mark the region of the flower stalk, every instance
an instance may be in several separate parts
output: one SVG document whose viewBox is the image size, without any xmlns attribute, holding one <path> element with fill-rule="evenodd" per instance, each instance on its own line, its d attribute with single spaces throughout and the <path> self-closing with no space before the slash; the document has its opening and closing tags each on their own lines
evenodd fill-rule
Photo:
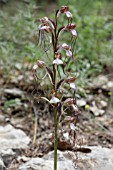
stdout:
<svg viewBox="0 0 113 170">
<path fill-rule="evenodd" d="M 48 41 L 48 45 L 52 44 L 51 45 L 53 54 L 52 62 L 48 65 L 47 66 L 46 62 L 42 61 L 39 59 L 35 65 L 33 67 L 33 74 L 35 78 L 36 79 L 40 81 L 41 81 L 37 75 L 38 69 L 41 69 L 46 72 L 44 76 L 43 75 L 42 81 L 48 76 L 50 83 L 50 89 L 49 94 L 50 98 L 49 99 L 44 96 L 38 96 L 41 98 L 47 101 L 53 108 L 54 114 L 53 112 L 54 120 L 54 170 L 57 170 L 57 155 L 58 141 L 59 137 L 58 134 L 58 130 L 59 124 L 62 124 L 62 119 L 66 116 L 65 109 L 66 111 L 68 107 L 71 107 L 72 113 L 72 117 L 67 115 L 68 119 L 69 127 L 73 128 L 74 129 L 75 124 L 78 114 L 75 97 L 76 88 L 75 84 L 76 76 L 71 76 L 71 71 L 66 71 L 66 67 L 71 60 L 73 63 L 74 54 L 74 50 L 73 52 L 74 46 L 72 45 L 76 43 L 73 43 L 69 44 L 69 45 L 65 43 L 61 43 L 59 38 L 63 35 L 61 34 L 66 32 L 63 31 L 65 31 L 69 32 L 71 37 L 72 42 L 75 42 L 77 37 L 77 33 L 75 29 L 76 25 L 72 23 L 72 15 L 69 11 L 69 10 L 68 6 L 63 6 L 58 10 L 56 11 L 54 20 L 50 18 L 44 17 L 39 20 L 40 24 L 39 26 L 38 24 L 38 39 L 39 43 L 37 44 L 41 45 L 42 49 L 46 48 L 45 47 L 45 42 L 43 46 L 43 41 L 46 42 L 45 41 L 44 37 L 49 37 L 47 38 L 51 41 Z M 66 93 L 61 89 L 65 88 L 65 84 L 66 85 L 68 86 L 70 91 L 74 91 L 72 93 L 73 97 L 68 99 L 68 98 L 64 101 L 63 102 L 63 97 Z M 62 25 L 64 26 L 59 27 L 59 16 L 63 14 L 65 14 L 67 18 L 67 25 Z M 48 58 L 48 53 L 50 50 L 43 50 L 46 51 L 46 54 Z M 60 70 L 62 69 L 63 74 L 61 74 L 59 70 Z M 66 133 L 66 138 L 70 135 Z M 62 54 L 63 51 L 65 51 L 65 55 Z M 65 117 L 64 122 L 66 119 Z"/>
<path fill-rule="evenodd" d="M 54 111 L 54 170 L 57 170 L 57 153 L 58 139 L 58 128 L 57 115 L 57 110 L 55 106 Z"/>
</svg>

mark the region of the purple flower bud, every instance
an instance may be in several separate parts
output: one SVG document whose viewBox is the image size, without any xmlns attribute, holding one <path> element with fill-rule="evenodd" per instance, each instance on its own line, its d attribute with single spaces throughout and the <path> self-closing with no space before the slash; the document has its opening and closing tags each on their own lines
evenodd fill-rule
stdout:
<svg viewBox="0 0 113 170">
<path fill-rule="evenodd" d="M 62 47 L 63 49 L 68 50 L 72 48 L 68 45 L 69 44 L 64 43 L 63 42 Z"/>
<path fill-rule="evenodd" d="M 71 83 L 75 82 L 76 78 L 77 77 L 70 77 L 66 79 L 65 82 L 67 83 Z"/>
<path fill-rule="evenodd" d="M 72 89 L 76 89 L 75 83 L 74 83 L 76 79 L 76 77 L 72 77 L 68 78 L 64 81 L 69 84 Z"/>
<path fill-rule="evenodd" d="M 48 22 L 48 18 L 46 17 L 44 17 L 40 19 L 40 23 L 41 22 L 44 24 Z"/>
<path fill-rule="evenodd" d="M 66 27 L 67 30 L 69 31 L 73 30 L 76 26 L 76 24 L 73 24 L 69 23 Z"/>
<path fill-rule="evenodd" d="M 64 13 L 68 11 L 68 6 L 62 6 L 60 10 L 61 13 Z"/>
<path fill-rule="evenodd" d="M 40 60 L 37 60 L 37 66 L 41 68 L 44 68 L 45 64 L 46 63 Z"/>
<path fill-rule="evenodd" d="M 76 27 L 76 24 L 72 24 L 70 23 L 66 26 L 66 30 L 71 32 L 73 36 L 77 37 L 77 34 L 76 30 L 73 29 Z"/>
</svg>

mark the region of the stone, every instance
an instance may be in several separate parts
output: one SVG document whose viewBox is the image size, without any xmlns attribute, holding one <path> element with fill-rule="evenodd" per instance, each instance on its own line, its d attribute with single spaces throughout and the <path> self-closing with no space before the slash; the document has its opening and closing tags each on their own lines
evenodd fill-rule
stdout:
<svg viewBox="0 0 113 170">
<path fill-rule="evenodd" d="M 100 87 L 107 84 L 108 82 L 108 78 L 104 75 L 100 75 L 94 79 L 92 83 L 94 87 Z"/>
<path fill-rule="evenodd" d="M 58 151 L 58 170 L 75 170 L 76 167 L 77 169 L 78 170 L 112 170 L 113 168 L 113 148 L 111 149 L 107 148 L 103 148 L 100 146 L 96 146 L 92 147 L 87 147 L 91 149 L 91 153 L 83 153 L 81 152 L 77 153 L 77 157 L 76 158 L 76 153 L 70 151 L 66 151 L 64 152 Z M 53 170 L 53 161 L 54 153 L 53 151 L 49 153 L 42 158 L 32 158 L 27 162 L 20 166 L 18 170 L 31 170 L 29 169 L 36 170 Z M 75 162 L 77 164 L 74 166 Z"/>
<path fill-rule="evenodd" d="M 12 88 L 14 89 L 4 89 L 4 93 L 11 96 L 18 97 L 23 97 L 24 95 L 23 91 L 21 91 L 21 90 L 17 88 Z"/>
<path fill-rule="evenodd" d="M 27 148 L 28 145 L 30 141 L 30 139 L 22 130 L 14 128 L 12 125 L 9 124 L 5 126 L 0 126 L 0 153 L 3 149 L 4 150 L 10 149 L 15 148 L 13 149 L 17 148 L 15 149 L 20 148 Z"/>
<path fill-rule="evenodd" d="M 0 159 L 0 170 L 7 170 L 1 158 Z"/>
<path fill-rule="evenodd" d="M 11 149 L 6 149 L 8 150 L 4 150 L 0 151 L 0 154 L 3 161 L 6 166 L 11 163 L 12 160 L 16 157 L 16 153 Z"/>
<path fill-rule="evenodd" d="M 29 161 L 23 165 L 21 166 L 20 166 L 19 170 L 30 170 L 30 168 L 34 170 L 53 170 L 53 159 L 53 155 L 52 157 L 51 159 L 51 154 L 54 155 L 53 154 L 53 152 L 48 155 L 49 156 L 50 156 L 50 158 L 48 157 L 49 158 L 33 158 Z M 72 163 L 69 159 L 68 161 L 65 157 L 63 157 L 62 153 L 61 155 L 59 151 L 58 169 L 59 170 L 75 170 L 73 166 L 72 167 Z"/>
<path fill-rule="evenodd" d="M 76 103 L 77 101 L 77 106 L 80 107 L 82 107 L 86 105 L 86 100 L 84 99 L 77 99 Z"/>
<path fill-rule="evenodd" d="M 93 116 L 102 116 L 105 112 L 106 111 L 97 107 L 95 101 L 93 101 L 92 104 L 94 106 L 90 106 L 89 110 L 95 115 Z"/>
<path fill-rule="evenodd" d="M 5 119 L 5 116 L 0 113 L 0 123 L 4 123 Z"/>
</svg>

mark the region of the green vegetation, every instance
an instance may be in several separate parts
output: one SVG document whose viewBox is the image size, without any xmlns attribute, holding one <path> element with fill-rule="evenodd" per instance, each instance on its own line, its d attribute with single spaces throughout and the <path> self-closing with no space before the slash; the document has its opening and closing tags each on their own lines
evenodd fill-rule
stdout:
<svg viewBox="0 0 113 170">
<path fill-rule="evenodd" d="M 68 1 L 67 0 L 66 4 L 62 1 L 59 2 L 59 5 L 68 5 L 70 10 L 73 14 L 73 19 L 77 24 L 78 38 L 75 51 L 76 53 L 76 63 L 77 69 L 80 75 L 79 82 L 78 82 L 81 86 L 84 77 L 84 83 L 87 83 L 90 79 L 92 77 L 101 72 L 104 66 L 111 67 L 113 60 L 113 47 L 112 49 L 113 43 L 113 10 L 112 12 L 113 2 L 110 0 L 94 0 L 96 1 L 90 0 L 91 1 L 85 0 L 78 0 L 80 1 L 75 0 L 74 2 Z M 30 3 L 26 3 L 27 1 L 23 1 L 19 2 L 17 1 L 13 1 L 7 3 L 0 8 L 0 59 L 2 63 L 6 69 L 14 66 L 16 61 L 21 62 L 26 61 L 33 62 L 37 59 L 42 59 L 40 58 L 45 57 L 43 52 L 32 42 L 30 42 L 32 31 L 37 29 L 37 24 L 36 26 L 35 20 L 39 18 L 44 15 L 43 7 L 36 7 L 35 1 L 28 1 Z"/>
</svg>

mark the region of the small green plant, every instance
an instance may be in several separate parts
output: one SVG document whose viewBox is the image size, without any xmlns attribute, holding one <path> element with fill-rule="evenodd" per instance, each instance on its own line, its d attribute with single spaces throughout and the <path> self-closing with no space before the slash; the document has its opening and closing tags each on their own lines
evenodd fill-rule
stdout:
<svg viewBox="0 0 113 170">
<path fill-rule="evenodd" d="M 58 135 L 58 131 L 59 125 L 63 122 L 68 122 L 70 127 L 70 129 L 74 130 L 75 128 L 75 123 L 76 123 L 79 111 L 76 105 L 76 101 L 75 97 L 76 89 L 75 83 L 76 77 L 76 73 L 74 73 L 70 70 L 72 69 L 67 66 L 71 63 L 69 62 L 74 62 L 74 48 L 77 37 L 77 33 L 75 29 L 76 25 L 76 24 L 72 23 L 72 15 L 68 10 L 68 6 L 63 6 L 58 10 L 56 11 L 54 20 L 50 18 L 44 17 L 39 20 L 38 31 L 37 30 L 38 36 L 38 43 L 45 52 L 47 57 L 47 61 L 37 60 L 36 64 L 33 67 L 33 74 L 35 78 L 39 83 L 40 80 L 40 86 L 42 86 L 41 81 L 45 80 L 45 83 L 48 76 L 49 80 L 49 92 L 48 99 L 46 93 L 48 94 L 48 91 L 44 91 L 45 96 L 39 96 L 39 99 L 43 99 L 47 101 L 51 106 L 53 108 L 54 116 L 54 170 L 57 170 L 57 157 Z M 70 39 L 70 44 L 62 43 L 62 34 L 68 32 L 70 33 L 65 35 Z M 62 17 L 63 14 L 67 22 L 66 25 L 60 23 L 59 21 L 59 17 Z M 45 72 L 43 78 L 40 78 L 40 71 L 41 69 L 43 74 Z M 71 92 L 72 96 L 68 96 L 69 92 Z M 68 114 L 67 115 L 68 109 L 70 109 L 70 113 Z M 52 59 L 51 55 L 53 55 Z M 64 89 L 67 88 L 67 90 Z"/>
</svg>

